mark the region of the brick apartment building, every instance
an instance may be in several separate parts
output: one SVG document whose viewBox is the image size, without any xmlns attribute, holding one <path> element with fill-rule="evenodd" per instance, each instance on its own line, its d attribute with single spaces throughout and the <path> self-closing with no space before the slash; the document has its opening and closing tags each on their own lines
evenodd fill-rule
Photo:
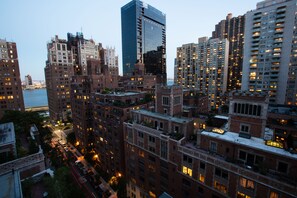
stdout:
<svg viewBox="0 0 297 198">
<path fill-rule="evenodd" d="M 274 132 L 273 140 L 277 141 L 281 147 L 292 149 L 297 152 L 297 108 L 296 106 L 276 105 L 270 105 L 268 109 L 268 116 L 267 123 L 269 127 L 273 129 L 275 133 Z"/>
<path fill-rule="evenodd" d="M 106 172 L 110 175 L 114 175 L 123 174 L 125 170 L 124 156 L 124 147 L 123 122 L 128 120 L 130 117 L 130 111 L 134 109 L 147 109 L 152 108 L 152 99 L 150 94 L 148 95 L 144 93 L 132 92 L 111 92 L 109 93 L 94 93 L 92 96 L 93 111 L 94 121 L 94 147 L 95 151 L 98 155 L 99 164 L 102 170 Z"/>
<path fill-rule="evenodd" d="M 208 105 L 208 96 L 206 95 L 201 94 L 197 91 L 196 90 L 192 90 L 186 89 L 187 90 L 183 90 L 183 116 L 188 117 L 198 117 L 199 114 L 206 114 L 209 112 Z"/>
<path fill-rule="evenodd" d="M 154 93 L 155 89 L 156 81 L 156 75 L 150 74 L 145 73 L 145 71 L 144 64 L 138 63 L 135 65 L 134 73 L 133 71 L 132 74 L 128 74 L 121 77 L 120 76 L 119 83 L 119 89 L 125 91 L 144 91 L 152 93 Z"/>
<path fill-rule="evenodd" d="M 107 65 L 102 65 L 99 60 L 91 59 L 87 61 L 87 75 L 76 75 L 72 77 L 71 88 L 71 105 L 73 124 L 73 130 L 76 136 L 76 139 L 80 145 L 84 148 L 90 143 L 94 141 L 92 139 L 93 133 L 93 106 L 91 100 L 91 94 L 104 91 L 106 88 L 111 89 L 115 89 L 118 84 L 118 76 L 111 74 Z"/>
<path fill-rule="evenodd" d="M 229 120 L 223 129 L 215 128 L 211 130 L 196 133 L 193 128 L 194 122 L 190 119 L 139 110 L 132 111 L 132 122 L 124 122 L 125 142 L 127 193 L 127 197 L 157 197 L 166 192 L 174 197 L 234 197 L 243 198 L 258 197 L 281 198 L 294 198 L 297 193 L 296 185 L 297 167 L 297 155 L 282 148 L 276 148 L 270 136 L 273 130 L 266 128 L 268 97 L 262 94 L 243 92 L 232 92 L 230 98 Z"/>
<path fill-rule="evenodd" d="M 24 105 L 23 94 L 22 90 L 20 74 L 18 58 L 16 43 L 12 42 L 8 42 L 5 40 L 0 39 L 0 120 L 3 115 L 5 110 L 9 110 L 24 111 Z"/>
</svg>

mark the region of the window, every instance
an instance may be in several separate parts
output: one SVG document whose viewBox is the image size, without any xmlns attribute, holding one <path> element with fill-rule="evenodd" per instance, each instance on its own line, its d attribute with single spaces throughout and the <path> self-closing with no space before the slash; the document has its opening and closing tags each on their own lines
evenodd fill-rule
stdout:
<svg viewBox="0 0 297 198">
<path fill-rule="evenodd" d="M 179 126 L 175 126 L 174 129 L 174 133 L 179 133 Z"/>
<path fill-rule="evenodd" d="M 245 178 L 241 177 L 239 183 L 240 181 L 240 186 L 247 189 L 254 190 L 254 182 Z"/>
<path fill-rule="evenodd" d="M 262 107 L 261 105 L 245 104 L 238 103 L 234 103 L 234 105 L 233 112 L 238 114 L 242 114 L 256 116 L 261 116 Z"/>
<path fill-rule="evenodd" d="M 189 164 L 192 164 L 192 158 L 186 155 L 183 155 L 183 162 L 185 162 Z"/>
<path fill-rule="evenodd" d="M 168 109 L 164 108 L 164 114 L 167 114 L 167 110 Z"/>
<path fill-rule="evenodd" d="M 138 136 L 139 138 L 143 138 L 144 136 L 142 132 L 138 132 Z"/>
<path fill-rule="evenodd" d="M 160 122 L 160 129 L 163 129 L 163 122 Z"/>
<path fill-rule="evenodd" d="M 272 191 L 271 190 L 269 197 L 270 198 L 279 198 L 279 193 Z"/>
<path fill-rule="evenodd" d="M 224 170 L 219 168 L 215 168 L 215 175 L 224 179 L 228 180 L 228 172 Z"/>
<path fill-rule="evenodd" d="M 149 142 L 154 143 L 155 143 L 155 137 L 151 136 L 149 136 Z"/>
<path fill-rule="evenodd" d="M 287 173 L 288 165 L 287 163 L 282 162 L 278 162 L 278 170 L 277 168 L 278 171 L 283 173 Z"/>
<path fill-rule="evenodd" d="M 183 170 L 182 171 L 183 173 L 192 177 L 192 169 L 189 168 L 185 166 L 183 166 Z"/>
<path fill-rule="evenodd" d="M 200 169 L 205 170 L 205 163 L 201 162 L 200 163 Z"/>
<path fill-rule="evenodd" d="M 163 96 L 162 99 L 162 104 L 165 105 L 169 105 L 169 97 L 167 97 Z"/>
<path fill-rule="evenodd" d="M 214 188 L 215 188 L 220 191 L 226 194 L 227 192 L 227 187 L 223 184 L 219 183 L 218 181 L 214 181 Z"/>
<path fill-rule="evenodd" d="M 199 178 L 198 178 L 200 182 L 204 183 L 205 181 L 205 176 L 201 174 L 199 174 Z"/>
<path fill-rule="evenodd" d="M 168 145 L 166 141 L 162 141 L 161 139 L 161 149 L 160 150 L 161 154 L 160 152 L 161 157 L 167 159 L 168 155 L 167 157 L 168 147 Z"/>
<path fill-rule="evenodd" d="M 252 166 L 261 164 L 263 162 L 264 158 L 261 156 L 256 155 L 248 153 L 244 151 L 241 151 L 240 149 L 238 159 L 242 161 L 247 165 L 248 165 Z"/>
<path fill-rule="evenodd" d="M 241 124 L 240 127 L 240 132 L 249 133 L 249 125 L 243 124 Z"/>
<path fill-rule="evenodd" d="M 151 162 L 155 162 L 155 157 L 154 157 L 150 155 L 149 154 L 148 158 Z"/>
<path fill-rule="evenodd" d="M 145 156 L 143 151 L 139 150 L 139 155 L 140 157 L 144 157 Z"/>
<path fill-rule="evenodd" d="M 243 193 L 239 192 L 237 192 L 237 198 L 251 198 L 251 197 Z"/>
<path fill-rule="evenodd" d="M 210 151 L 213 152 L 217 152 L 217 143 L 212 141 L 210 143 Z"/>
<path fill-rule="evenodd" d="M 155 153 L 155 147 L 149 146 L 149 151 Z"/>
</svg>

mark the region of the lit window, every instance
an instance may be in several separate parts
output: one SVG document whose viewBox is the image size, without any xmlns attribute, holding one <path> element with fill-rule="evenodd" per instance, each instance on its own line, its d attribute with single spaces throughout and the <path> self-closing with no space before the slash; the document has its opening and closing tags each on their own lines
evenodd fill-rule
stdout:
<svg viewBox="0 0 297 198">
<path fill-rule="evenodd" d="M 222 184 L 217 181 L 214 181 L 214 188 L 215 188 L 220 191 L 226 194 L 227 192 L 227 187 L 226 186 Z"/>
<path fill-rule="evenodd" d="M 192 177 L 192 169 L 189 168 L 185 166 L 183 166 L 183 173 Z"/>
<path fill-rule="evenodd" d="M 201 174 L 199 174 L 199 181 L 203 183 L 205 182 L 205 176 Z"/>
<path fill-rule="evenodd" d="M 237 198 L 251 198 L 251 197 L 243 193 L 239 192 L 237 192 Z"/>
<path fill-rule="evenodd" d="M 248 189 L 254 190 L 254 182 L 245 178 L 241 177 L 240 180 L 240 186 L 241 186 Z"/>
<path fill-rule="evenodd" d="M 271 191 L 270 194 L 269 198 L 279 198 L 279 194 L 276 192 Z"/>
</svg>

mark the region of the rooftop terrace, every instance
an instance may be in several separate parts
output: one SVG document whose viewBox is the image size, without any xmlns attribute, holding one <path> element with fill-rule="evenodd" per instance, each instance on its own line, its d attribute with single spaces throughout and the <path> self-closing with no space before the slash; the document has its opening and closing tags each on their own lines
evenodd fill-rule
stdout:
<svg viewBox="0 0 297 198">
<path fill-rule="evenodd" d="M 201 134 L 202 136 L 206 136 L 222 140 L 234 143 L 234 144 L 243 145 L 247 147 L 254 148 L 252 149 L 260 150 L 278 155 L 285 156 L 292 159 L 297 160 L 297 154 L 293 154 L 283 149 L 270 146 L 266 145 L 264 140 L 260 138 L 251 137 L 250 139 L 239 137 L 239 135 L 238 133 L 230 132 L 225 132 L 224 134 L 220 134 L 212 132 L 203 131 Z"/>
<path fill-rule="evenodd" d="M 168 115 L 158 113 L 145 110 L 141 109 L 139 110 L 135 110 L 132 112 L 136 112 L 141 114 L 144 115 L 156 118 L 163 119 L 161 120 L 166 120 L 182 124 L 185 123 L 192 121 L 194 119 L 182 117 L 175 117 Z"/>
</svg>

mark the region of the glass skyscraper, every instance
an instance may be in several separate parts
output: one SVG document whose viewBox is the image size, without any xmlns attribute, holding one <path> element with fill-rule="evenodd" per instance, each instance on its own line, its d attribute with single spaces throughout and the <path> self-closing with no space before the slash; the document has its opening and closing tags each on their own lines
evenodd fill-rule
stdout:
<svg viewBox="0 0 297 198">
<path fill-rule="evenodd" d="M 153 7 L 139 0 L 133 0 L 121 8 L 122 39 L 123 67 L 123 74 L 126 75 L 132 74 L 135 68 L 135 63 L 143 63 L 145 66 L 146 73 L 157 75 L 157 83 L 166 83 L 167 79 L 166 66 L 166 18 L 165 14 Z"/>
</svg>

